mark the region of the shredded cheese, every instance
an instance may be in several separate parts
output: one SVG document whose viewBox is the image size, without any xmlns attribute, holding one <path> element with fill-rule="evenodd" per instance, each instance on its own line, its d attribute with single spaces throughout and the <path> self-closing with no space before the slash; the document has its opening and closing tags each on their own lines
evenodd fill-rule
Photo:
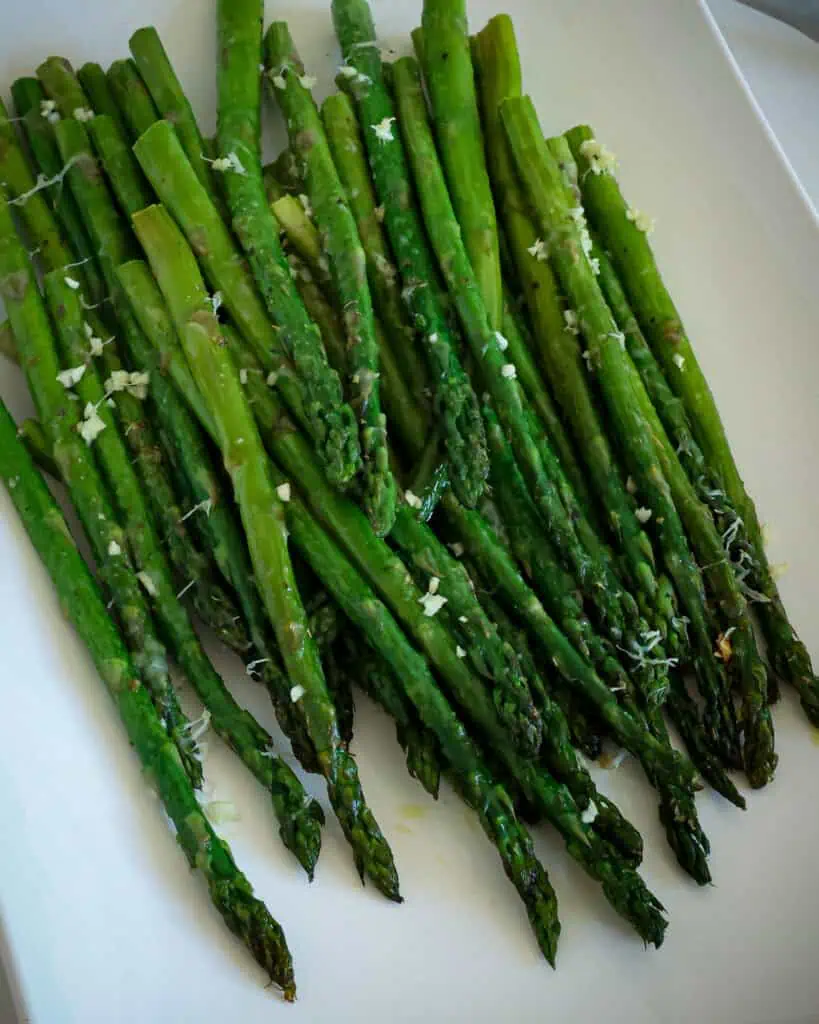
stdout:
<svg viewBox="0 0 819 1024">
<path fill-rule="evenodd" d="M 81 365 L 67 369 L 58 373 L 56 380 L 67 390 L 75 386 L 82 378 L 85 374 L 86 368 L 85 363 Z"/>
<path fill-rule="evenodd" d="M 655 220 L 645 213 L 633 207 L 629 207 L 626 212 L 626 216 L 629 221 L 633 223 L 638 230 L 646 234 L 651 234 L 655 226 Z"/>
<path fill-rule="evenodd" d="M 410 490 L 406 490 L 404 493 L 404 499 L 411 508 L 420 509 L 423 507 L 423 502 L 421 498 L 416 495 Z"/>
<path fill-rule="evenodd" d="M 540 262 L 545 262 L 548 258 L 548 253 L 546 244 L 543 239 L 537 238 L 531 246 L 527 248 L 527 252 Z"/>
<path fill-rule="evenodd" d="M 418 600 L 423 608 L 424 615 L 428 617 L 434 617 L 447 602 L 447 598 L 439 594 L 426 593 Z"/>
<path fill-rule="evenodd" d="M 383 142 L 394 141 L 392 126 L 396 119 L 395 117 L 385 117 L 379 124 L 370 125 L 375 134 L 377 139 Z"/>
<path fill-rule="evenodd" d="M 584 140 L 580 147 L 580 152 L 589 162 L 589 169 L 596 175 L 607 173 L 613 173 L 617 165 L 616 157 L 606 146 L 594 139 Z"/>
</svg>

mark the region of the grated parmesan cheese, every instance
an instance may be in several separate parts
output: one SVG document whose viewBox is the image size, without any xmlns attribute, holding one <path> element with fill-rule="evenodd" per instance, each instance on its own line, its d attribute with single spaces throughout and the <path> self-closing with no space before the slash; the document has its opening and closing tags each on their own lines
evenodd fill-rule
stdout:
<svg viewBox="0 0 819 1024">
<path fill-rule="evenodd" d="M 432 617 L 436 615 L 447 602 L 447 598 L 439 594 L 426 593 L 418 600 L 423 607 L 424 615 L 428 617 Z"/>
<path fill-rule="evenodd" d="M 517 372 L 514 364 L 508 363 L 501 366 L 501 374 L 504 378 L 509 379 L 513 379 L 517 377 Z"/>
<path fill-rule="evenodd" d="M 83 123 L 91 121 L 95 116 L 94 111 L 89 108 L 81 107 L 76 107 L 73 112 L 73 117 L 79 122 Z"/>
<path fill-rule="evenodd" d="M 494 336 L 499 348 L 502 352 L 507 350 L 509 346 L 509 342 L 499 331 L 495 331 Z"/>
<path fill-rule="evenodd" d="M 121 554 L 122 552 L 121 546 L 114 540 L 109 543 L 107 551 L 108 555 L 113 557 Z"/>
<path fill-rule="evenodd" d="M 655 226 L 655 220 L 651 217 L 638 209 L 633 207 L 629 207 L 626 212 L 626 216 L 629 221 L 633 223 L 638 230 L 646 234 L 651 234 Z"/>
<path fill-rule="evenodd" d="M 537 238 L 531 246 L 527 248 L 527 252 L 540 262 L 545 262 L 548 258 L 547 246 L 543 239 Z"/>
<path fill-rule="evenodd" d="M 300 685 L 294 685 L 290 691 L 290 698 L 293 703 L 297 703 L 302 698 L 306 692 L 304 686 Z"/>
<path fill-rule="evenodd" d="M 75 386 L 81 380 L 85 373 L 86 369 L 85 363 L 81 365 L 61 371 L 57 376 L 57 380 L 65 389 L 69 389 Z"/>
<path fill-rule="evenodd" d="M 456 648 L 456 655 L 460 658 L 465 658 L 467 653 L 459 644 Z"/>
<path fill-rule="evenodd" d="M 385 117 L 379 124 L 370 125 L 375 134 L 376 138 L 383 142 L 394 141 L 392 126 L 396 119 L 395 117 Z"/>
<path fill-rule="evenodd" d="M 305 74 L 300 76 L 298 80 L 302 87 L 308 90 L 312 90 L 317 84 L 317 78 L 309 74 Z"/>
<path fill-rule="evenodd" d="M 652 515 L 652 510 L 641 506 L 636 510 L 635 515 L 638 520 L 641 524 L 647 523 L 650 519 Z"/>
<path fill-rule="evenodd" d="M 406 490 L 404 493 L 404 499 L 410 507 L 417 509 L 421 509 L 423 505 L 422 499 L 416 495 L 410 490 Z"/>
<path fill-rule="evenodd" d="M 613 173 L 617 165 L 616 157 L 606 146 L 595 139 L 584 140 L 580 147 L 580 152 L 589 162 L 589 169 L 596 175 L 607 173 Z"/>
<path fill-rule="evenodd" d="M 276 492 L 280 500 L 285 503 L 289 502 L 291 499 L 291 486 L 289 482 L 285 482 L 276 487 Z"/>
</svg>

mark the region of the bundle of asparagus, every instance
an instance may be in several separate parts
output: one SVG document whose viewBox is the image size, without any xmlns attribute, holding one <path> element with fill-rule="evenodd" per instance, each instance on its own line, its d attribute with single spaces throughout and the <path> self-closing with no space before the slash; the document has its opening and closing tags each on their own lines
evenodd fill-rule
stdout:
<svg viewBox="0 0 819 1024">
<path fill-rule="evenodd" d="M 203 872 L 216 908 L 285 995 L 295 997 L 292 965 L 282 931 L 256 897 L 196 800 L 204 775 L 195 725 L 183 715 L 167 666 L 175 660 L 205 706 L 205 719 L 270 793 L 283 841 L 312 878 L 325 816 L 257 721 L 239 705 L 201 648 L 192 612 L 265 684 L 284 733 L 304 770 L 321 773 L 359 872 L 395 902 L 402 900 L 392 851 L 366 803 L 352 754 L 356 682 L 392 717 L 411 772 L 434 798 L 443 776 L 476 814 L 520 897 L 543 955 L 554 965 L 560 928 L 556 897 L 524 821 L 549 821 L 576 860 L 645 942 L 660 946 L 668 922 L 637 872 L 643 845 L 639 832 L 596 787 L 583 761 L 609 742 L 634 754 L 658 797 L 660 819 L 679 864 L 701 885 L 710 881 L 709 846 L 694 805 L 701 778 L 739 808 L 746 805 L 728 770 L 742 768 L 754 788 L 770 782 L 777 763 L 770 706 L 777 679 L 792 683 L 811 722 L 819 724 L 819 683 L 776 590 L 753 502 L 745 490 L 707 383 L 650 249 L 646 222 L 619 192 L 613 157 L 587 126 L 545 139 L 523 87 L 512 22 L 501 14 L 470 38 L 464 0 L 425 0 L 413 58 L 384 63 L 367 0 L 331 0 L 342 57 L 337 92 L 318 105 L 287 24 L 274 21 L 263 38 L 261 0 L 219 0 L 218 138 L 207 143 L 155 29 L 133 34 L 130 59 L 79 69 L 54 56 L 11 87 L 21 131 L 0 105 L 0 291 L 9 320 L 0 330 L 3 354 L 20 362 L 39 417 L 16 427 L 0 406 L 0 474 L 162 797 L 190 864 Z M 65 485 L 100 570 L 96 583 L 30 457 Z M 274 163 L 262 167 L 260 140 L 263 90 L 284 115 L 288 144 Z M 672 746 L 667 721 L 677 726 L 688 756 Z M 767 642 L 767 662 L 754 636 L 755 617 Z"/>
</svg>

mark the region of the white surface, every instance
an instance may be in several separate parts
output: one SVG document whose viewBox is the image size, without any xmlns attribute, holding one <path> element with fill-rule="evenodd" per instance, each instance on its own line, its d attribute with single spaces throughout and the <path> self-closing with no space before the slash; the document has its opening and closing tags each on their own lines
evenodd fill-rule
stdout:
<svg viewBox="0 0 819 1024">
<path fill-rule="evenodd" d="M 447 793 L 435 806 L 407 776 L 389 724 L 366 704 L 358 715 L 355 747 L 368 797 L 395 850 L 407 903 L 399 909 L 359 887 L 337 827 L 328 825 L 316 882 L 309 888 L 275 836 L 266 797 L 215 741 L 206 765 L 221 797 L 235 800 L 243 820 L 224 829 L 241 864 L 287 929 L 301 989 L 296 1007 L 280 1007 L 246 956 L 224 930 L 170 838 L 86 656 L 60 617 L 50 588 L 3 493 L 0 498 L 0 587 L 3 713 L 0 719 L 0 798 L 4 812 L 0 911 L 30 1015 L 36 1024 L 261 1020 L 438 1022 L 495 1021 L 777 1024 L 816 1021 L 819 1004 L 819 898 L 814 855 L 819 840 L 817 746 L 789 696 L 776 713 L 781 764 L 775 784 L 752 798 L 745 816 L 705 795 L 701 818 L 712 839 L 715 887 L 701 892 L 681 876 L 657 828 L 650 794 L 630 764 L 602 780 L 648 839 L 644 876 L 668 906 L 672 921 L 663 950 L 645 953 L 544 828 L 535 837 L 560 895 L 563 936 L 556 973 L 539 959 L 518 901 L 470 814 Z M 780 163 L 697 4 L 677 0 L 509 0 L 521 40 L 526 78 L 548 132 L 588 119 L 621 157 L 624 188 L 657 219 L 656 248 L 715 390 L 739 459 L 764 517 L 774 524 L 774 558 L 791 561 L 782 589 L 795 622 L 818 655 L 819 627 L 814 607 L 819 551 L 814 447 L 819 433 L 817 370 L 819 236 L 794 182 Z M 213 126 L 213 4 L 86 0 L 83 6 L 38 0 L 2 10 L 0 82 L 29 71 L 49 52 L 106 62 L 123 54 L 132 28 L 156 22 L 206 124 Z M 298 45 L 328 86 L 336 52 L 324 0 L 275 7 L 291 20 Z M 382 0 L 374 5 L 382 37 L 400 37 L 418 21 L 419 11 Z M 266 700 L 228 663 L 238 693 L 268 723 Z M 3 368 L 0 392 L 21 410 L 19 382 Z M 475 0 L 470 9 L 475 27 L 498 8 L 496 2 Z M 764 60 L 748 68 L 753 83 L 765 82 Z"/>
</svg>

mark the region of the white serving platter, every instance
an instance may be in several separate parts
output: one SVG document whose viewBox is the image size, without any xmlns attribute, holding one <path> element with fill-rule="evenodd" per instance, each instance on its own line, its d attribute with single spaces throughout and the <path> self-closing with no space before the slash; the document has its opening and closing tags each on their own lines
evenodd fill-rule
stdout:
<svg viewBox="0 0 819 1024">
<path fill-rule="evenodd" d="M 22 1012 L 35 1024 L 165 1024 L 260 1021 L 459 1024 L 604 1021 L 608 1024 L 793 1024 L 819 1020 L 819 876 L 819 745 L 789 692 L 775 713 L 781 764 L 774 784 L 751 797 L 744 815 L 707 794 L 698 803 L 713 846 L 714 887 L 700 891 L 680 873 L 660 831 L 650 792 L 630 762 L 598 778 L 647 838 L 643 876 L 666 904 L 672 921 L 662 951 L 645 951 L 544 827 L 535 840 L 559 893 L 563 931 L 556 972 L 538 954 L 521 906 L 471 814 L 447 789 L 435 805 L 408 776 L 389 721 L 361 698 L 354 747 L 370 802 L 393 846 L 407 903 L 395 907 L 359 884 L 339 829 L 328 823 L 316 880 L 310 887 L 278 840 L 268 799 L 218 741 L 212 739 L 205 767 L 216 797 L 236 804 L 241 820 L 223 827 L 239 862 L 285 927 L 295 959 L 300 998 L 294 1007 L 280 1005 L 242 948 L 228 935 L 174 843 L 86 654 L 61 616 L 53 591 L 4 492 L 0 492 L 0 932 Z M 771 532 L 772 558 L 791 563 L 781 586 L 794 622 L 818 656 L 819 502 L 819 237 L 814 215 L 751 100 L 706 8 L 693 0 L 506 0 L 518 28 L 526 81 L 548 133 L 588 120 L 619 156 L 623 186 L 633 203 L 656 217 L 655 247 L 722 410 L 740 464 Z M 140 24 L 156 23 L 207 132 L 215 121 L 215 4 L 209 0 L 29 0 L 0 8 L 0 80 L 3 90 L 51 53 L 107 63 L 127 53 L 127 38 Z M 267 18 L 287 17 L 309 68 L 329 90 L 338 58 L 327 0 L 267 4 Z M 374 10 L 383 44 L 404 51 L 421 5 L 375 0 Z M 268 701 L 231 659 L 219 661 L 239 698 L 271 725 Z M 19 374 L 0 360 L 0 393 L 18 416 L 31 408 Z M 473 0 L 469 10 L 474 29 L 499 9 L 495 0 Z M 271 145 L 282 140 L 273 111 L 267 111 Z"/>
</svg>

